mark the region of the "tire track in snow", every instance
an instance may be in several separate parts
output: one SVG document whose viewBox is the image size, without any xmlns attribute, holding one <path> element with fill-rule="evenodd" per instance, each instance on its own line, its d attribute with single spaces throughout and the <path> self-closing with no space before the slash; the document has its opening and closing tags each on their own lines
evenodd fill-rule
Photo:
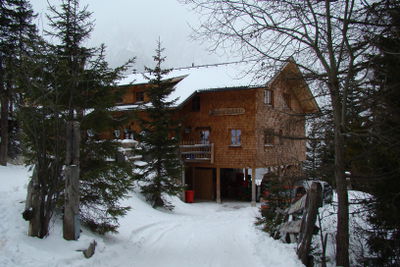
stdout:
<svg viewBox="0 0 400 267">
<path fill-rule="evenodd" d="M 131 242 L 135 244 L 135 257 L 137 266 L 142 266 L 150 260 L 152 266 L 171 266 L 176 263 L 176 258 L 180 259 L 180 266 L 243 266 L 249 265 L 249 258 L 242 255 L 255 254 L 255 250 L 248 250 L 242 246 L 248 243 L 246 235 L 236 229 L 238 220 L 243 222 L 243 228 L 247 229 L 251 219 L 238 217 L 238 213 L 232 210 L 225 212 L 221 211 L 203 216 L 190 216 L 186 215 L 177 217 L 175 221 L 162 221 L 143 226 L 132 231 L 130 238 Z M 253 266 L 262 266 L 261 261 L 252 261 Z"/>
</svg>

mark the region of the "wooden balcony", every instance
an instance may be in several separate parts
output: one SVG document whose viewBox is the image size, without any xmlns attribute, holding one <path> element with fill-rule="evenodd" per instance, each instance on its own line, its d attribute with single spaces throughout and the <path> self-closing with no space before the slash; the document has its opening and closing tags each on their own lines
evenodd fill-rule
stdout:
<svg viewBox="0 0 400 267">
<path fill-rule="evenodd" d="M 213 143 L 205 144 L 199 142 L 189 141 L 183 141 L 180 146 L 180 151 L 181 157 L 184 162 L 201 162 L 214 163 L 214 145 Z"/>
</svg>

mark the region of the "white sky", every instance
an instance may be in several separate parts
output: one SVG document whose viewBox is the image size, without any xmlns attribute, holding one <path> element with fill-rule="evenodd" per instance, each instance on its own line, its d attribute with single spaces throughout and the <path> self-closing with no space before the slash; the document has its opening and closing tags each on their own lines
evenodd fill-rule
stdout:
<svg viewBox="0 0 400 267">
<path fill-rule="evenodd" d="M 95 21 L 95 28 L 87 45 L 94 46 L 104 43 L 107 47 L 107 61 L 114 67 L 123 63 L 128 57 L 137 56 L 136 70 L 142 69 L 144 64 L 151 65 L 157 40 L 160 36 L 167 58 L 166 64 L 170 67 L 178 67 L 187 66 L 193 63 L 197 65 L 230 61 L 231 59 L 206 52 L 206 46 L 191 40 L 189 36 L 192 30 L 189 26 L 198 24 L 197 15 L 190 11 L 188 6 L 182 5 L 176 0 L 81 0 L 81 6 L 89 5 L 88 10 L 94 13 L 92 17 Z M 47 12 L 47 0 L 31 0 L 34 11 L 38 13 L 38 22 L 40 31 L 47 25 L 45 13 Z M 57 6 L 61 1 L 55 0 L 48 1 Z"/>
</svg>

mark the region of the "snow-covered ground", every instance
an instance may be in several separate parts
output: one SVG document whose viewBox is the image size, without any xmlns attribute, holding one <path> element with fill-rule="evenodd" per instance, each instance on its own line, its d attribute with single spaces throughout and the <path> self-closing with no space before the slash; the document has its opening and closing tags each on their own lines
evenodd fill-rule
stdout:
<svg viewBox="0 0 400 267">
<path fill-rule="evenodd" d="M 295 253 L 295 247 L 272 239 L 264 233 L 254 227 L 254 219 L 258 214 L 257 208 L 252 208 L 249 203 L 236 202 L 219 204 L 213 203 L 202 203 L 186 204 L 177 199 L 173 199 L 173 203 L 176 207 L 173 212 L 152 209 L 142 198 L 139 194 L 133 192 L 129 199 L 125 200 L 132 208 L 128 215 L 120 220 L 121 226 L 118 234 L 98 236 L 83 228 L 79 241 L 66 241 L 62 239 L 62 227 L 59 220 L 55 220 L 51 227 L 51 234 L 44 240 L 28 237 L 26 233 L 28 223 L 23 220 L 21 214 L 23 210 L 29 173 L 26 168 L 19 166 L 0 167 L 0 266 L 94 266 L 98 267 L 105 266 L 149 266 L 153 267 L 160 266 L 186 267 L 221 266 L 237 267 L 250 266 L 254 267 L 261 266 L 302 266 Z M 92 240 L 96 240 L 98 244 L 94 256 L 88 260 L 77 250 L 86 248 Z"/>
<path fill-rule="evenodd" d="M 367 243 L 367 236 L 364 231 L 370 228 L 367 219 L 368 211 L 363 204 L 359 204 L 363 201 L 371 198 L 370 194 L 358 191 L 348 190 L 348 195 L 350 205 L 349 206 L 349 244 L 350 266 L 364 266 L 364 263 L 360 260 L 373 256 L 369 253 L 369 249 Z M 329 267 L 335 267 L 336 245 L 337 208 L 337 194 L 334 192 L 332 204 L 325 205 L 319 209 L 319 214 L 321 219 L 322 233 L 327 235 L 326 259 L 328 260 L 327 265 Z M 319 234 L 313 237 L 313 245 L 315 250 L 315 254 L 318 254 L 322 252 L 322 242 Z M 319 222 L 315 223 L 319 228 Z"/>
</svg>

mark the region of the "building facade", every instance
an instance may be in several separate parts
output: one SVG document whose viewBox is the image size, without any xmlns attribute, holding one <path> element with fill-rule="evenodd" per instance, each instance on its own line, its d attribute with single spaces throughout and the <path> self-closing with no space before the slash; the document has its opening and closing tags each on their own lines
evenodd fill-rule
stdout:
<svg viewBox="0 0 400 267">
<path fill-rule="evenodd" d="M 232 72 L 238 71 L 238 66 L 234 65 L 213 66 L 182 69 L 177 73 L 170 74 L 169 82 L 175 85 L 175 97 L 180 97 L 175 108 L 175 115 L 182 120 L 182 126 L 180 151 L 184 167 L 183 183 L 195 192 L 195 200 L 213 200 L 220 202 L 227 199 L 250 200 L 255 204 L 257 194 L 256 186 L 265 174 L 284 171 L 292 168 L 300 168 L 301 164 L 306 158 L 305 119 L 306 114 L 318 112 L 318 107 L 296 64 L 290 61 L 283 65 L 279 71 L 269 78 L 268 82 L 257 84 L 248 75 L 236 80 Z M 138 81 L 124 87 L 126 91 L 119 106 L 119 112 L 125 112 L 136 108 L 138 104 L 148 101 L 144 92 L 148 84 Z M 119 138 L 133 137 L 128 133 L 139 132 L 133 120 L 125 129 L 121 129 Z M 227 78 L 217 72 L 221 70 Z"/>
</svg>

